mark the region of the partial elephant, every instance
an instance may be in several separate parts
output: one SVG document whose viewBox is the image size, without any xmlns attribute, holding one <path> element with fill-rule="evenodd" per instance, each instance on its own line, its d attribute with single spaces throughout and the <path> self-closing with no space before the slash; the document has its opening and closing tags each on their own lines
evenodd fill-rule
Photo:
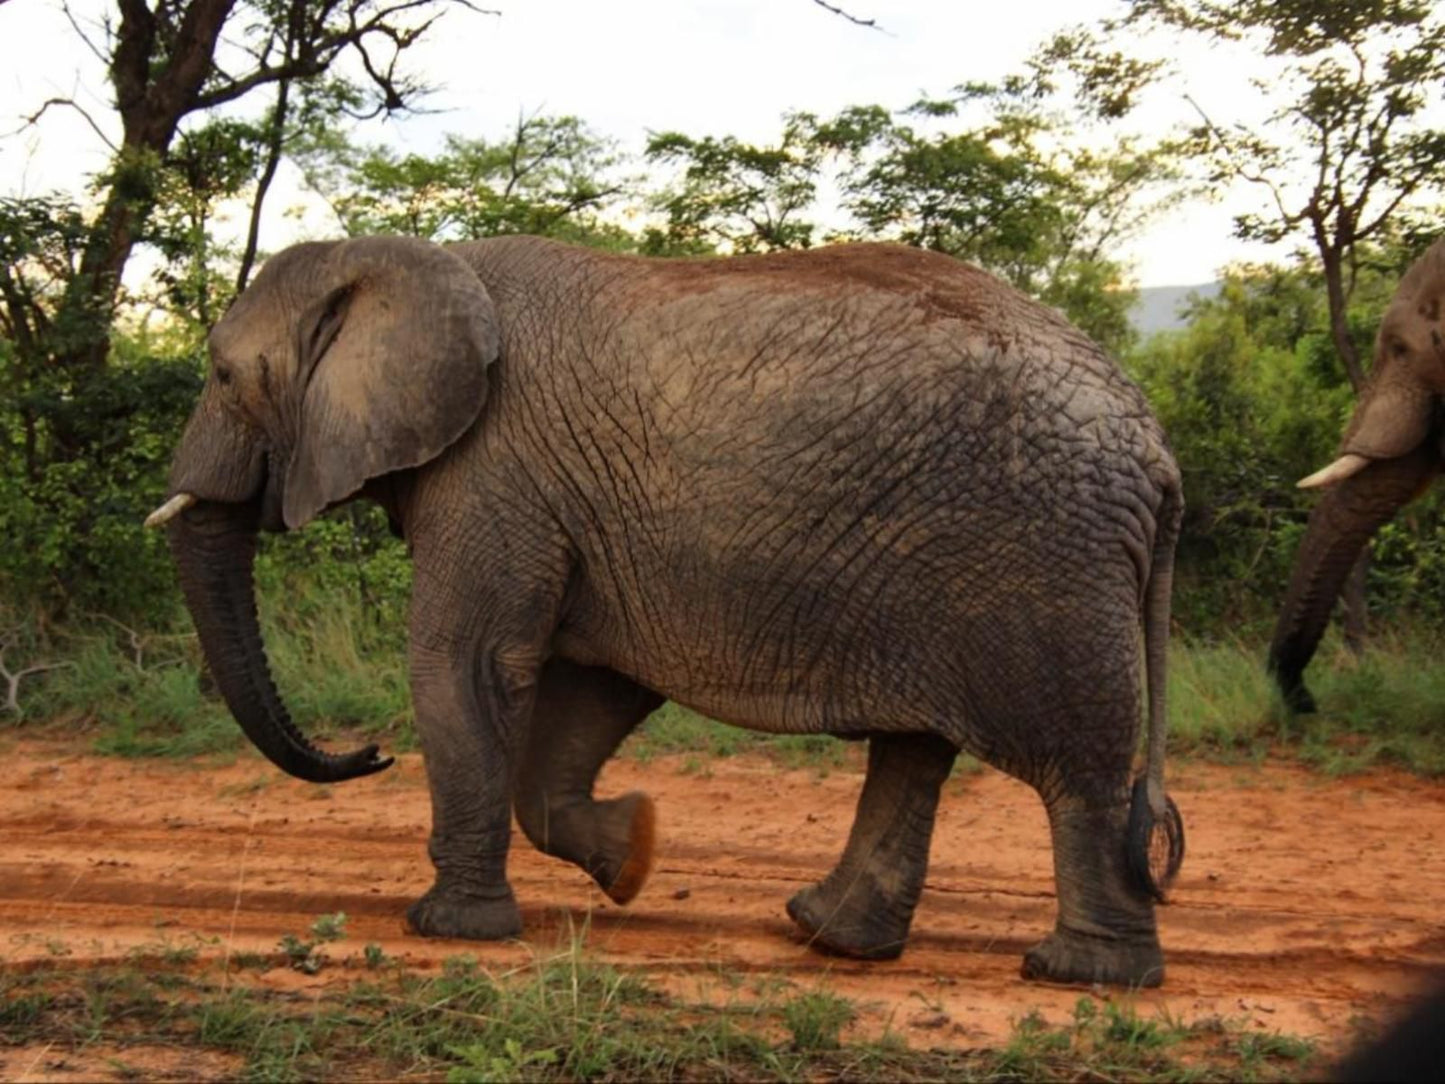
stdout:
<svg viewBox="0 0 1445 1084">
<path fill-rule="evenodd" d="M 654 807 L 644 794 L 594 799 L 598 769 L 664 697 L 755 730 L 867 737 L 870 755 L 856 819 L 837 869 L 787 906 L 817 946 L 866 958 L 900 953 L 923 885 L 939 792 L 961 748 L 1034 785 L 1049 812 L 1059 899 L 1057 928 L 1025 957 L 1027 977 L 1149 986 L 1163 977 L 1153 908 L 1182 856 L 1182 825 L 1164 791 L 1165 661 L 1173 555 L 1182 508 L 1178 467 L 1142 396 L 1109 359 L 1058 315 L 961 262 L 901 246 L 861 245 L 733 259 L 655 260 L 606 254 L 520 236 L 445 247 L 397 237 L 297 245 L 275 256 L 210 334 L 211 374 L 179 446 L 162 509 L 188 606 L 219 688 L 246 734 L 280 768 L 309 781 L 345 780 L 386 767 L 375 746 L 336 756 L 316 749 L 293 725 L 271 679 L 255 614 L 251 570 L 258 530 L 298 529 L 323 510 L 360 495 L 380 503 L 407 541 L 415 571 L 408 646 L 415 712 L 432 797 L 434 885 L 407 913 L 421 935 L 489 939 L 516 936 L 522 925 L 506 873 L 511 811 L 536 847 L 580 865 L 619 903 L 638 893 L 653 862 Z M 1148 670 L 1148 771 L 1132 781 Z"/>
<path fill-rule="evenodd" d="M 1445 298 L 1445 240 L 1434 243 L 1404 274 L 1378 330 L 1371 375 L 1347 428 L 1338 459 L 1298 483 L 1302 488 L 1329 487 L 1309 518 L 1269 649 L 1268 665 L 1288 706 L 1296 712 L 1314 712 L 1316 704 L 1303 679 L 1303 672 L 1313 656 L 1347 576 L 1369 539 L 1407 503 L 1424 492 L 1442 468 L 1442 397 L 1445 393 L 1445 341 L 1442 337 L 1442 302 Z"/>
</svg>

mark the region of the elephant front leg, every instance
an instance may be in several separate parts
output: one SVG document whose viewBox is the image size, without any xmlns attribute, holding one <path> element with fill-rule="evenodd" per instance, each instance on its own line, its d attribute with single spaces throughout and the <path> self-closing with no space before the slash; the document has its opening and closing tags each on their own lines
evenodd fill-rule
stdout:
<svg viewBox="0 0 1445 1084">
<path fill-rule="evenodd" d="M 892 959 L 901 953 L 924 882 L 935 815 L 941 789 L 956 759 L 957 749 L 942 738 L 927 734 L 877 734 L 870 738 L 868 771 L 845 852 L 837 867 L 822 882 L 795 895 L 787 905 L 790 916 L 810 935 L 810 943 L 827 950 L 865 959 Z"/>
<path fill-rule="evenodd" d="M 437 875 L 433 887 L 406 912 L 410 927 L 423 936 L 492 940 L 516 936 L 522 931 L 520 913 L 505 873 L 509 842 L 513 737 L 523 733 L 535 693 L 536 668 L 515 661 L 516 654 L 483 649 L 479 658 L 475 650 L 416 648 L 414 639 L 412 658 L 413 694 L 432 803 L 433 825 L 428 850 Z"/>
<path fill-rule="evenodd" d="M 518 821 L 530 840 L 543 852 L 570 861 L 584 869 L 615 902 L 626 903 L 638 894 L 652 868 L 655 813 L 651 799 L 639 791 L 598 802 L 591 793 L 601 767 L 633 728 L 662 703 L 664 698 L 607 668 L 583 666 L 557 658 L 544 666 L 514 800 Z"/>
</svg>

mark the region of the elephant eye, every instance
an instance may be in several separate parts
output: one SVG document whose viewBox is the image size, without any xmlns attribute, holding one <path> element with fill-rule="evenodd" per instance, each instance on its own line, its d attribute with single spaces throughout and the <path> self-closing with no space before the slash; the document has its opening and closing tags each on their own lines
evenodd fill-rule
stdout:
<svg viewBox="0 0 1445 1084">
<path fill-rule="evenodd" d="M 223 365 L 217 365 L 215 369 L 216 380 L 223 386 L 229 385 L 232 381 L 232 373 L 230 369 Z"/>
</svg>

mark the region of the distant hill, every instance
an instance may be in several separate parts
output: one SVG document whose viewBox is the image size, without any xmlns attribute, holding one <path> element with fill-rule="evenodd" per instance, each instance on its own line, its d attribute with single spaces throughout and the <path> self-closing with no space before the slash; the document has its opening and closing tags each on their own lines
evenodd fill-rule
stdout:
<svg viewBox="0 0 1445 1084">
<path fill-rule="evenodd" d="M 1148 287 L 1140 289 L 1138 302 L 1130 311 L 1130 321 L 1144 339 L 1157 332 L 1182 329 L 1186 324 L 1179 314 L 1191 294 L 1197 294 L 1204 299 L 1212 298 L 1219 293 L 1220 283 L 1213 282 L 1196 285 Z"/>
</svg>

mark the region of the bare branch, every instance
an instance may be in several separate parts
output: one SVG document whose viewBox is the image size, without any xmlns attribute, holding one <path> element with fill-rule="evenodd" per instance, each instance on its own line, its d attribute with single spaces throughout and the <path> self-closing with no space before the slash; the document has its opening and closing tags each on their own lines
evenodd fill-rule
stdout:
<svg viewBox="0 0 1445 1084">
<path fill-rule="evenodd" d="M 108 137 L 88 111 L 72 98 L 53 97 L 44 101 L 38 110 L 23 119 L 22 125 L 6 135 L 13 136 L 37 125 L 44 115 L 53 106 L 65 106 L 76 110 L 111 151 L 118 151 L 117 145 Z"/>
<path fill-rule="evenodd" d="M 19 717 L 23 716 L 23 711 L 18 702 L 19 688 L 23 679 L 32 675 L 52 670 L 75 666 L 72 662 L 45 663 L 37 664 L 12 672 L 5 663 L 5 653 L 11 645 L 11 636 L 7 635 L 0 643 L 0 678 L 6 682 L 7 687 L 5 699 L 0 709 Z"/>
<path fill-rule="evenodd" d="M 1251 183 L 1258 184 L 1266 188 L 1272 197 L 1282 219 L 1290 222 L 1298 216 L 1286 210 L 1282 192 L 1272 180 L 1261 172 L 1248 170 L 1242 167 L 1236 167 L 1237 176 Z M 1209 132 L 1221 146 L 1227 150 L 1231 148 L 1231 142 L 1202 108 L 1190 95 L 1184 95 L 1185 99 L 1200 117 Z"/>
<path fill-rule="evenodd" d="M 61 9 L 67 20 L 76 34 L 96 58 L 104 65 L 108 67 L 110 62 L 108 54 L 96 45 L 87 34 L 72 11 L 69 2 L 61 2 Z"/>
<path fill-rule="evenodd" d="M 882 31 L 883 28 L 878 25 L 876 19 L 872 18 L 865 19 L 853 15 L 841 8 L 828 3 L 824 0 L 812 0 L 815 4 L 834 14 L 839 16 L 856 25 L 867 28 Z"/>
<path fill-rule="evenodd" d="M 147 637 L 141 633 L 111 616 L 103 613 L 94 613 L 90 616 L 99 618 L 111 624 L 127 634 L 133 655 L 133 664 L 138 671 L 144 671 L 144 648 Z"/>
</svg>

